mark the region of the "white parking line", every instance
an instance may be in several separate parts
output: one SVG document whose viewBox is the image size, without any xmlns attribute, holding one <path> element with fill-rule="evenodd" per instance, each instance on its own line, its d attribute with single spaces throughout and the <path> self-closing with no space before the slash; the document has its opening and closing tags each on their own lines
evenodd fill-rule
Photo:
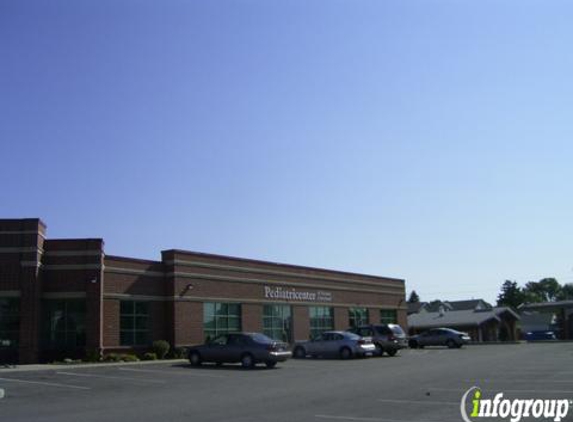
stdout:
<svg viewBox="0 0 573 422">
<path fill-rule="evenodd" d="M 175 375 L 194 376 L 200 377 L 219 378 L 226 378 L 222 375 L 208 374 L 198 373 L 186 371 L 186 372 L 165 371 L 157 370 L 149 370 L 141 369 L 125 368 L 121 367 L 117 370 L 135 372 L 152 373 L 171 374 Z"/>
<path fill-rule="evenodd" d="M 571 390 L 549 390 L 545 389 L 541 390 L 529 389 L 503 389 L 503 392 L 514 393 L 533 393 L 540 394 L 544 393 L 553 394 L 553 393 L 558 394 L 571 394 Z M 433 391 L 457 392 L 464 393 L 468 389 L 464 387 L 458 388 L 435 388 L 428 388 L 428 390 Z"/>
<path fill-rule="evenodd" d="M 313 416 L 318 419 L 341 420 L 351 421 L 374 422 L 435 422 L 437 421 L 419 420 L 411 420 L 413 419 L 404 420 L 388 419 L 384 418 L 364 417 L 347 416 L 337 415 L 330 415 L 318 414 Z"/>
<path fill-rule="evenodd" d="M 111 379 L 131 381 L 137 382 L 150 383 L 156 383 L 165 384 L 167 381 L 152 379 L 139 378 L 127 377 L 123 377 L 111 376 L 91 374 L 82 373 L 64 372 L 56 372 L 56 374 L 62 375 L 82 377 L 87 377 L 107 379 Z"/>
<path fill-rule="evenodd" d="M 0 381 L 4 381 L 22 383 L 41 385 L 54 387 L 65 388 L 85 390 L 90 390 L 92 389 L 88 387 L 65 384 L 46 382 L 35 381 L 25 380 L 10 378 L 0 378 Z"/>
<path fill-rule="evenodd" d="M 461 404 L 458 402 L 454 402 L 432 401 L 427 401 L 405 400 L 383 399 L 379 399 L 376 401 L 381 402 L 393 403 L 414 404 L 419 404 L 440 405 L 454 405 L 458 406 Z"/>
<path fill-rule="evenodd" d="M 573 384 L 573 380 L 551 380 L 539 378 L 531 379 L 501 379 L 492 378 L 488 379 L 465 380 L 462 382 L 475 383 L 533 383 L 531 382 L 538 383 L 545 383 L 568 384 Z"/>
</svg>

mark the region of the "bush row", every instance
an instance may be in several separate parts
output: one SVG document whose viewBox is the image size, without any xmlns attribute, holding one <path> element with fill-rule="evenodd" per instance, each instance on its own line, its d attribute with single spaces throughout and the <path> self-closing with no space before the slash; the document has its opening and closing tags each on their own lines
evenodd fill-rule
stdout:
<svg viewBox="0 0 573 422">
<path fill-rule="evenodd" d="M 151 350 L 142 354 L 128 353 L 107 353 L 102 357 L 96 350 L 88 351 L 84 360 L 84 362 L 133 362 L 141 360 L 157 360 L 170 358 L 171 359 L 179 359 L 186 358 L 186 349 L 181 347 L 176 348 L 172 348 L 168 342 L 164 340 L 157 340 L 152 343 Z M 64 359 L 62 363 L 78 363 L 83 362 L 80 360 Z"/>
</svg>

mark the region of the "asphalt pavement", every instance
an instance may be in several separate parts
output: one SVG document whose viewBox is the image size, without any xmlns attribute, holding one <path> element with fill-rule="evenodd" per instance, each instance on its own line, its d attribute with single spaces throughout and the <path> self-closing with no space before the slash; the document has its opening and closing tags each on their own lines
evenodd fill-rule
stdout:
<svg viewBox="0 0 573 422">
<path fill-rule="evenodd" d="M 191 367 L 185 362 L 176 362 L 136 365 L 54 367 L 44 370 L 0 370 L 0 388 L 4 390 L 4 397 L 0 399 L 0 421 L 20 422 L 39 421 L 51 422 L 130 421 L 146 422 L 171 421 L 236 421 L 313 422 L 342 421 L 375 422 L 438 422 L 461 421 L 460 402 L 465 392 L 473 386 L 480 387 L 485 398 L 502 391 L 507 398 L 573 399 L 573 343 L 547 344 L 478 345 L 460 349 L 428 348 L 421 350 L 405 350 L 397 357 L 370 358 L 345 361 L 321 359 L 290 360 L 272 369 L 260 368 L 246 370 L 237 365 Z M 573 405 L 564 421 L 573 421 Z"/>
</svg>

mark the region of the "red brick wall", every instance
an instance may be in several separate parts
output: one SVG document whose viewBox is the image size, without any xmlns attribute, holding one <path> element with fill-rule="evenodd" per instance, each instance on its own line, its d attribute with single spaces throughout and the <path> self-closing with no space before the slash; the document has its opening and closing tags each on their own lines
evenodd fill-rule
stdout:
<svg viewBox="0 0 573 422">
<path fill-rule="evenodd" d="M 346 330 L 349 326 L 349 309 L 344 307 L 334 307 L 334 326 L 336 330 Z"/>
<path fill-rule="evenodd" d="M 242 330 L 252 332 L 261 332 L 263 328 L 262 320 L 263 306 L 259 304 L 242 304 L 241 308 L 242 310 Z"/>
<path fill-rule="evenodd" d="M 174 331 L 174 335 L 172 343 L 175 347 L 198 344 L 203 342 L 203 304 L 198 302 L 178 301 L 173 302 L 174 314 L 174 319 L 176 322 L 173 327 Z"/>
<path fill-rule="evenodd" d="M 103 340 L 103 348 L 119 347 L 120 343 L 120 301 L 113 299 L 107 299 L 103 301 L 103 313 L 104 311 L 103 320 L 104 331 Z"/>
<path fill-rule="evenodd" d="M 305 340 L 309 340 L 310 332 L 309 312 L 307 306 L 298 306 L 296 305 L 292 307 L 293 317 L 293 335 L 295 341 Z"/>
</svg>

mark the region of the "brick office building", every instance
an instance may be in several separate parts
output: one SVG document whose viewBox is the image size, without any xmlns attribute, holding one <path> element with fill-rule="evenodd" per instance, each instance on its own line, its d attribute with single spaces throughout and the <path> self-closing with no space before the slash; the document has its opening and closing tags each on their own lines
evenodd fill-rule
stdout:
<svg viewBox="0 0 573 422">
<path fill-rule="evenodd" d="M 259 331 L 275 338 L 291 342 L 304 339 L 324 329 L 346 329 L 349 325 L 362 323 L 396 322 L 406 326 L 405 280 L 177 250 L 161 251 L 161 261 L 155 261 L 105 255 L 103 239 L 46 239 L 46 225 L 39 219 L 0 219 L 0 360 L 30 363 L 65 357 L 80 357 L 91 351 L 101 352 L 143 350 L 154 340 L 164 339 L 176 347 L 200 343 L 206 338 L 228 331 Z"/>
</svg>

